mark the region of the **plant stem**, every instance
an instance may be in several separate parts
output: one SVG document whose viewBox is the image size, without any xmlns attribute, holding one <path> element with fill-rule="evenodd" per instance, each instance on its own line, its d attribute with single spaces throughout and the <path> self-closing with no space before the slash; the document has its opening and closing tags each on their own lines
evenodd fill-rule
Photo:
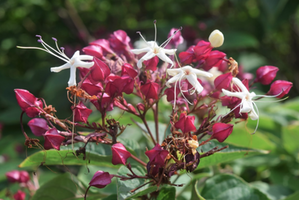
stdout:
<svg viewBox="0 0 299 200">
<path fill-rule="evenodd" d="M 154 109 L 153 107 L 154 116 L 155 124 L 156 138 L 158 145 L 159 143 L 159 130 L 158 115 L 158 101 L 156 104 L 156 108 Z"/>
<path fill-rule="evenodd" d="M 147 164 L 135 156 L 131 154 L 131 158 L 135 160 L 144 166 L 148 165 Z"/>
<path fill-rule="evenodd" d="M 150 136 L 155 146 L 157 143 L 153 137 L 153 136 L 150 129 L 144 116 L 144 114 L 141 118 Z"/>
</svg>

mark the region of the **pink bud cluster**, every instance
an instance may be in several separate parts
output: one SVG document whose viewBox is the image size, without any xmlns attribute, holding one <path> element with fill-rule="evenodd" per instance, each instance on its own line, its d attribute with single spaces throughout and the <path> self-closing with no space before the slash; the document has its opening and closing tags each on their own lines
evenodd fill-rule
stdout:
<svg viewBox="0 0 299 200">
<path fill-rule="evenodd" d="M 222 33 L 217 30 L 213 36 L 214 39 L 212 43 L 202 40 L 179 54 L 180 61 L 174 55 L 178 46 L 184 41 L 179 29 L 172 29 L 167 40 L 158 47 L 156 41 L 145 42 L 147 46 L 141 49 L 132 49 L 131 40 L 125 31 L 119 30 L 112 33 L 108 39 L 99 39 L 90 43 L 87 47 L 82 48 L 84 53 L 93 57 L 91 68 L 79 67 L 81 80 L 78 85 L 67 87 L 69 100 L 73 105 L 71 109 L 73 113 L 72 119 L 58 119 L 52 106 L 47 106 L 44 100 L 36 97 L 27 90 L 19 89 L 15 90 L 17 101 L 23 112 L 27 114 L 32 119 L 27 123 L 33 134 L 38 137 L 43 136 L 45 150 L 52 149 L 60 150 L 60 145 L 68 145 L 77 142 L 84 142 L 85 146 L 75 151 L 77 156 L 83 153 L 85 158 L 86 145 L 91 142 L 110 145 L 112 152 L 112 164 L 116 165 L 123 164 L 131 171 L 127 176 L 111 175 L 107 172 L 97 171 L 90 182 L 85 197 L 90 187 L 102 188 L 111 183 L 111 179 L 115 177 L 125 180 L 137 178 L 149 179 L 153 185 L 170 184 L 170 177 L 179 171 L 185 169 L 189 172 L 194 171 L 200 163 L 200 159 L 222 150 L 228 146 L 221 148 L 216 147 L 209 151 L 202 153 L 198 152 L 198 148 L 213 139 L 223 143 L 233 131 L 232 121 L 237 118 L 246 119 L 250 117 L 254 120 L 259 117 L 255 112 L 257 108 L 253 97 L 263 98 L 267 95 L 257 95 L 249 89 L 256 83 L 267 85 L 271 84 L 270 89 L 267 94 L 279 98 L 285 96 L 291 89 L 292 83 L 281 80 L 274 81 L 278 68 L 273 66 L 264 66 L 257 69 L 255 80 L 247 79 L 253 75 L 244 74 L 234 59 L 227 59 L 225 53 L 212 49 L 223 43 Z M 143 131 L 147 133 L 154 145 L 144 153 L 148 158 L 146 163 L 127 150 L 124 144 L 120 143 L 117 138 L 122 134 L 132 134 L 125 131 L 127 125 L 121 125 L 117 119 L 107 113 L 116 107 L 138 118 L 145 125 Z M 169 120 L 170 134 L 161 141 L 159 139 L 159 105 L 164 95 L 171 104 L 172 110 Z M 136 175 L 131 167 L 130 159 L 135 160 L 145 167 L 148 172 L 143 176 Z M 147 112 L 152 109 L 155 126 L 155 133 L 148 125 Z M 225 115 L 217 114 L 217 102 L 221 102 L 222 106 L 226 106 L 231 110 Z M 101 118 L 96 122 L 90 122 L 89 117 L 95 110 L 99 111 Z M 23 130 L 27 144 L 34 145 L 37 141 L 29 138 Z M 91 131 L 87 134 L 82 134 L 76 131 L 75 127 Z M 87 104 L 93 104 L 93 109 L 88 108 Z M 160 59 L 166 63 L 159 66 Z"/>
</svg>

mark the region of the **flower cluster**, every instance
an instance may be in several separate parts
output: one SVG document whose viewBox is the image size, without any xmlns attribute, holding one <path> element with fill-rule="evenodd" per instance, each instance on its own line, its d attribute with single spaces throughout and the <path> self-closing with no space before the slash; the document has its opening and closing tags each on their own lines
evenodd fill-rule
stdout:
<svg viewBox="0 0 299 200">
<path fill-rule="evenodd" d="M 169 178 L 181 170 L 194 171 L 200 163 L 200 159 L 227 148 L 227 146 L 220 148 L 216 147 L 204 153 L 197 152 L 200 148 L 213 139 L 223 143 L 233 130 L 233 120 L 238 118 L 246 120 L 249 116 L 251 120 L 259 120 L 258 108 L 256 104 L 257 100 L 268 96 L 281 98 L 287 94 L 292 87 L 292 83 L 280 80 L 276 80 L 271 84 L 269 92 L 265 95 L 258 95 L 250 90 L 254 83 L 270 84 L 276 76 L 278 68 L 273 66 L 263 66 L 258 69 L 255 80 L 243 79 L 244 75 L 240 71 L 238 64 L 233 58 L 227 58 L 225 53 L 213 49 L 221 46 L 225 40 L 223 35 L 218 29 L 212 32 L 206 42 L 202 40 L 176 56 L 177 46 L 184 42 L 179 29 L 172 29 L 167 39 L 159 46 L 157 40 L 156 21 L 154 21 L 155 33 L 154 41 L 147 41 L 139 31 L 144 47 L 133 49 L 129 36 L 122 30 L 118 30 L 112 33 L 108 39 L 100 39 L 92 42 L 81 50 L 87 55 L 81 55 L 77 50 L 70 59 L 64 53 L 63 48 L 59 48 L 55 38 L 56 49 L 44 42 L 40 35 L 38 40 L 44 47 L 21 47 L 19 48 L 39 49 L 47 52 L 66 62 L 59 67 L 52 67 L 50 71 L 55 72 L 70 68 L 70 76 L 67 89 L 73 115 L 72 119 L 59 119 L 56 115 L 57 110 L 51 105 L 47 105 L 45 99 L 37 98 L 27 90 L 19 89 L 15 90 L 17 101 L 23 112 L 27 114 L 31 119 L 28 124 L 33 134 L 38 137 L 44 136 L 44 148 L 59 150 L 62 145 L 68 145 L 80 142 L 112 145 L 112 163 L 124 165 L 132 172 L 126 176 L 111 175 L 107 172 L 97 171 L 88 186 L 102 188 L 110 183 L 113 177 L 125 180 L 140 178 L 148 180 L 148 184 L 158 185 L 165 184 L 172 184 Z M 109 112 L 116 107 L 140 119 L 145 127 L 144 131 L 150 136 L 153 146 L 150 150 L 144 151 L 149 160 L 143 161 L 130 153 L 122 143 L 117 139 L 122 133 L 129 134 L 126 130 L 126 125 L 121 124 L 111 116 L 107 117 Z M 160 141 L 159 122 L 159 105 L 165 100 L 171 104 L 169 121 L 171 134 Z M 146 168 L 147 172 L 144 176 L 138 175 L 131 169 L 130 159 L 134 159 Z M 91 102 L 102 118 L 97 122 L 90 123 L 88 119 L 93 110 L 87 107 L 87 102 Z M 149 128 L 147 119 L 149 110 L 154 112 L 155 132 Z M 23 131 L 26 140 L 25 144 L 29 147 L 39 144 L 39 140 L 31 138 Z M 224 115 L 217 114 L 217 102 L 221 102 L 223 106 L 227 106 L 230 110 Z M 89 134 L 79 134 L 74 127 L 89 130 Z M 80 83 L 76 82 L 76 68 L 80 71 Z M 85 160 L 85 147 L 76 151 L 77 156 L 83 152 Z"/>
</svg>

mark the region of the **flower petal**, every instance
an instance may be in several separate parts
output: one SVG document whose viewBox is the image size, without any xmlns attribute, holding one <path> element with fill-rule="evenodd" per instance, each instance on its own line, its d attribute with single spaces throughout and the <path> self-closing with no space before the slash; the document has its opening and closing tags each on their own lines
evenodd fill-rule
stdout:
<svg viewBox="0 0 299 200">
<path fill-rule="evenodd" d="M 189 83 L 194 87 L 197 92 L 197 93 L 201 93 L 203 89 L 203 88 L 199 82 L 198 83 L 197 76 L 194 74 L 189 74 L 191 75 L 187 75 L 185 76 Z"/>
</svg>

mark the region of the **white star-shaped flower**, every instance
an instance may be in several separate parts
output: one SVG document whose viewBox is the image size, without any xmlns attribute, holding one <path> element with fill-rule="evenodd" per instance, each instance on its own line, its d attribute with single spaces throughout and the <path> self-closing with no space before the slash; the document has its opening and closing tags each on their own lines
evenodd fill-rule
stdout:
<svg viewBox="0 0 299 200">
<path fill-rule="evenodd" d="M 176 33 L 177 31 L 170 37 L 164 42 L 159 46 L 158 45 L 156 41 L 156 36 L 157 34 L 156 27 L 156 23 L 154 20 L 155 32 L 155 40 L 147 42 L 140 32 L 137 32 L 146 43 L 147 45 L 147 47 L 140 49 L 132 49 L 131 52 L 138 55 L 138 54 L 145 53 L 146 53 L 137 63 L 137 67 L 139 68 L 143 67 L 142 66 L 143 61 L 149 60 L 155 56 L 157 56 L 163 61 L 171 64 L 171 68 L 174 65 L 173 62 L 167 55 L 174 55 L 177 49 L 165 49 L 164 47 L 166 46 Z"/>
<path fill-rule="evenodd" d="M 59 49 L 56 38 L 51 38 L 55 41 L 56 49 L 53 48 L 49 45 L 43 41 L 41 36 L 37 35 L 38 39 L 39 37 L 38 42 L 40 42 L 44 48 L 36 47 L 24 47 L 18 46 L 18 48 L 29 49 L 36 49 L 44 51 L 66 62 L 66 63 L 58 67 L 54 67 L 50 68 L 51 72 L 59 72 L 62 70 L 70 68 L 70 77 L 68 82 L 68 86 L 75 86 L 76 84 L 76 68 L 79 67 L 89 68 L 93 66 L 95 62 L 87 62 L 83 60 L 85 60 L 89 61 L 93 60 L 93 56 L 87 55 L 80 55 L 80 51 L 76 51 L 72 57 L 71 58 L 67 57 L 65 53 L 64 52 L 64 48 L 62 47 Z"/>
<path fill-rule="evenodd" d="M 180 86 L 181 81 L 187 79 L 187 81 L 194 87 L 190 90 L 194 89 L 192 94 L 196 91 L 198 94 L 202 92 L 203 91 L 203 87 L 202 86 L 197 79 L 197 76 L 202 76 L 209 77 L 209 78 L 213 77 L 213 74 L 197 69 L 191 67 L 191 66 L 188 65 L 183 67 L 174 69 L 167 69 L 167 73 L 171 76 L 173 77 L 166 82 L 166 86 L 171 88 L 170 84 L 175 83 L 174 93 L 176 90 L 177 83 L 179 83 L 179 88 L 183 97 L 187 100 L 189 104 L 191 104 L 185 97 L 182 92 L 185 92 L 181 90 L 181 84 Z M 176 97 L 176 93 L 174 96 Z"/>
<path fill-rule="evenodd" d="M 235 77 L 232 80 L 233 83 L 238 87 L 239 91 L 233 92 L 223 89 L 222 90 L 223 93 L 228 96 L 235 97 L 241 99 L 241 103 L 234 108 L 229 112 L 231 112 L 240 106 L 240 113 L 248 113 L 248 116 L 253 120 L 258 120 L 257 123 L 255 130 L 253 133 L 255 133 L 258 127 L 259 121 L 259 113 L 258 108 L 255 102 L 257 102 L 257 100 L 264 97 L 276 97 L 280 95 L 283 91 L 280 93 L 276 95 L 270 96 L 272 95 L 257 95 L 253 92 L 249 92 L 249 91 L 246 87 L 242 82 L 241 80 Z M 252 98 L 254 98 L 257 97 L 259 98 L 255 100 Z M 263 102 L 270 102 L 268 101 L 260 101 Z M 282 99 L 278 101 L 285 100 L 283 99 Z"/>
<path fill-rule="evenodd" d="M 228 96 L 235 97 L 241 99 L 241 103 L 237 106 L 234 109 L 240 106 L 240 113 L 248 113 L 250 118 L 253 120 L 257 120 L 259 118 L 258 111 L 257 107 L 253 99 L 255 97 L 257 97 L 257 95 L 253 92 L 250 93 L 244 84 L 238 78 L 234 77 L 232 80 L 233 83 L 241 90 L 236 92 L 231 92 L 227 90 L 223 89 L 222 90 L 223 93 Z"/>
</svg>

